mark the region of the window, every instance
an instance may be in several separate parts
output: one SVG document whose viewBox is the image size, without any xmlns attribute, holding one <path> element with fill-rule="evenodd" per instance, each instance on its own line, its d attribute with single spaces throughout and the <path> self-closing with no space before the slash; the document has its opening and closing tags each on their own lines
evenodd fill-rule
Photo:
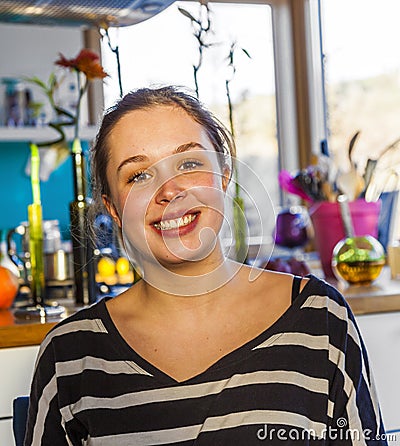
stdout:
<svg viewBox="0 0 400 446">
<path fill-rule="evenodd" d="M 398 124 L 400 112 L 400 57 L 398 41 L 398 19 L 400 12 L 400 3 L 396 0 L 321 0 L 324 65 L 326 90 L 327 120 L 329 136 L 329 147 L 338 164 L 348 170 L 349 164 L 347 149 L 350 138 L 359 130 L 360 135 L 352 156 L 360 172 L 364 172 L 368 158 L 378 159 L 383 171 L 377 185 L 388 190 L 400 185 L 396 175 L 389 176 L 392 170 L 400 174 L 400 145 L 398 144 L 384 155 L 385 149 L 400 139 L 400 129 Z M 399 227 L 396 231 L 400 234 Z"/>
<path fill-rule="evenodd" d="M 272 29 L 272 12 L 269 5 L 210 3 L 212 31 L 206 41 L 214 44 L 205 50 L 204 61 L 198 72 L 199 98 L 229 127 L 227 97 L 225 91 L 225 82 L 232 74 L 227 61 L 231 44 L 236 41 L 236 49 L 234 53 L 235 74 L 230 84 L 230 91 L 233 103 L 236 140 L 239 159 L 248 165 L 261 180 L 275 205 L 279 203 L 278 170 L 278 148 Z M 111 45 L 119 44 L 121 60 L 123 89 L 125 93 L 134 88 L 151 85 L 164 84 L 182 85 L 194 89 L 193 65 L 198 62 L 198 48 L 189 19 L 178 11 L 178 6 L 184 8 L 197 18 L 201 7 L 196 2 L 180 2 L 174 4 L 158 15 L 146 21 L 130 27 L 110 30 Z M 271 237 L 274 225 L 274 215 L 265 191 L 260 189 L 249 172 L 239 172 L 239 181 L 255 198 L 262 215 L 264 236 Z M 104 38 L 102 44 L 103 63 L 111 76 L 105 87 L 105 106 L 111 105 L 119 96 L 115 59 Z M 250 202 L 245 202 L 251 237 L 260 235 L 259 215 Z"/>
</svg>

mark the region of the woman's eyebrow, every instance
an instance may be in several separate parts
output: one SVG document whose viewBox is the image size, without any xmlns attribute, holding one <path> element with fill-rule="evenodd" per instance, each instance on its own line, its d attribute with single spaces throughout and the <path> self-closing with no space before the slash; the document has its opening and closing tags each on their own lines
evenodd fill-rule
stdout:
<svg viewBox="0 0 400 446">
<path fill-rule="evenodd" d="M 149 158 L 145 155 L 141 154 L 139 155 L 134 155 L 130 157 L 129 157 L 120 163 L 117 169 L 118 174 L 122 168 L 126 165 L 131 163 L 135 163 L 149 161 Z M 197 142 L 190 142 L 181 145 L 176 148 L 173 153 L 175 154 L 182 153 L 189 150 L 193 149 L 198 148 L 205 150 L 207 149 L 201 144 Z"/>
<path fill-rule="evenodd" d="M 145 155 L 135 155 L 126 159 L 120 163 L 117 169 L 117 172 L 120 172 L 121 168 L 128 164 L 133 163 L 148 161 L 150 159 Z"/>
<path fill-rule="evenodd" d="M 174 153 L 181 153 L 189 150 L 195 148 L 199 148 L 205 150 L 207 149 L 201 144 L 197 142 L 188 142 L 190 143 L 186 143 L 179 146 L 174 150 Z"/>
</svg>

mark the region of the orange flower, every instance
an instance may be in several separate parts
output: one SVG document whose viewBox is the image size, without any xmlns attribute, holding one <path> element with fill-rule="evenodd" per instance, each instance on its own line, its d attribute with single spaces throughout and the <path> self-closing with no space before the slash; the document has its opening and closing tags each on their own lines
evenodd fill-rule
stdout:
<svg viewBox="0 0 400 446">
<path fill-rule="evenodd" d="M 96 78 L 104 78 L 108 76 L 99 61 L 99 56 L 94 52 L 88 49 L 82 49 L 76 58 L 72 59 L 66 59 L 60 52 L 60 58 L 55 63 L 60 66 L 68 68 L 84 73 L 88 80 L 92 80 Z"/>
</svg>

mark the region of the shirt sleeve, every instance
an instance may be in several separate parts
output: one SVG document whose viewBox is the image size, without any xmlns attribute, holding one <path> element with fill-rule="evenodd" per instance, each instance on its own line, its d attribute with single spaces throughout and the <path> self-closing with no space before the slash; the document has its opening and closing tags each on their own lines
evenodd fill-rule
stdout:
<svg viewBox="0 0 400 446">
<path fill-rule="evenodd" d="M 329 315 L 329 358 L 332 369 L 331 376 L 328 413 L 329 421 L 328 444 L 342 446 L 347 445 L 386 446 L 385 433 L 375 386 L 365 346 L 354 316 L 350 308 L 341 295 L 337 292 L 335 298 L 330 302 Z"/>
<path fill-rule="evenodd" d="M 31 386 L 27 425 L 24 446 L 43 446 L 58 445 L 56 446 L 70 445 L 66 437 L 66 433 L 63 425 L 61 413 L 58 406 L 57 389 L 57 383 L 55 369 L 55 363 L 52 344 L 47 337 L 42 344 L 38 354 L 33 380 Z"/>
</svg>

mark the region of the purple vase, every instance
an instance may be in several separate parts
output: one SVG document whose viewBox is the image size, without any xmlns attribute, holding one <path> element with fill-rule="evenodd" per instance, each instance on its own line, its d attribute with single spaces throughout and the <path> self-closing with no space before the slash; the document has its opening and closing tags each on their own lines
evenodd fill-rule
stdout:
<svg viewBox="0 0 400 446">
<path fill-rule="evenodd" d="M 308 217 L 306 211 L 302 208 L 298 206 L 294 206 L 283 210 L 278 213 L 276 221 L 275 236 L 275 243 L 280 246 L 289 248 L 300 247 L 306 244 L 308 240 L 307 228 L 308 224 Z"/>
</svg>

